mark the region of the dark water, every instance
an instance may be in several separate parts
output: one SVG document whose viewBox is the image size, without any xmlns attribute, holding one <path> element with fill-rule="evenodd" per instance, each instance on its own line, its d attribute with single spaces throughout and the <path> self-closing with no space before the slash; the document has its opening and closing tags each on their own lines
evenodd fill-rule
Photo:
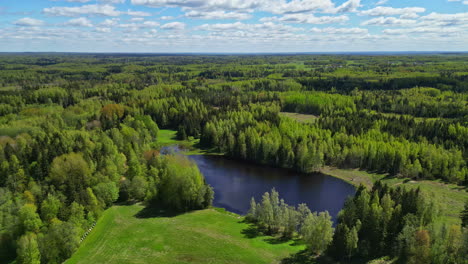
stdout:
<svg viewBox="0 0 468 264">
<path fill-rule="evenodd" d="M 312 211 L 323 211 L 327 210 L 334 219 L 342 208 L 345 200 L 347 197 L 354 194 L 355 190 L 353 186 L 339 179 L 319 173 L 309 174 L 305 174 L 297 173 L 287 170 L 258 165 L 229 159 L 221 156 L 212 156 L 194 155 L 189 157 L 194 160 L 205 177 L 207 182 L 214 188 L 215 193 L 214 206 L 224 208 L 232 212 L 240 214 L 246 214 L 250 206 L 250 200 L 253 195 L 258 203 L 263 194 L 274 187 L 287 204 L 293 205 L 297 205 L 301 203 L 306 203 Z"/>
</svg>

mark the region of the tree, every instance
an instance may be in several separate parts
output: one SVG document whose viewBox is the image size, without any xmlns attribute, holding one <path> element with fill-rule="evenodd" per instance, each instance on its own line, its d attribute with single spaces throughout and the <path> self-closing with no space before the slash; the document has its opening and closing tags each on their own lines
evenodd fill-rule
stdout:
<svg viewBox="0 0 468 264">
<path fill-rule="evenodd" d="M 255 221 L 258 220 L 257 204 L 256 203 L 254 197 L 251 197 L 250 206 L 250 208 L 248 214 L 249 219 L 251 219 Z"/>
<path fill-rule="evenodd" d="M 119 192 L 118 188 L 114 182 L 101 182 L 92 188 L 96 196 L 101 202 L 103 205 L 103 207 L 107 207 L 112 205 L 112 203 L 116 201 L 118 198 Z"/>
<path fill-rule="evenodd" d="M 91 179 L 91 170 L 88 164 L 80 153 L 68 153 L 55 158 L 52 163 L 49 176 L 49 180 L 60 190 L 65 191 L 70 200 L 74 200 L 84 204 L 86 199 L 85 192 L 86 188 L 89 187 Z"/>
<path fill-rule="evenodd" d="M 145 199 L 147 192 L 148 187 L 148 183 L 144 177 L 142 176 L 136 176 L 131 180 L 130 187 L 130 192 L 131 196 L 137 200 L 141 201 L 145 200 Z"/>
<path fill-rule="evenodd" d="M 327 212 L 320 212 L 319 214 L 315 213 L 311 213 L 307 216 L 301 229 L 301 233 L 308 248 L 310 250 L 315 254 L 319 255 L 320 254 L 327 249 L 333 238 L 333 231 L 331 217 Z"/>
<path fill-rule="evenodd" d="M 271 228 L 273 224 L 274 220 L 274 216 L 273 207 L 271 203 L 270 194 L 266 191 L 262 197 L 262 200 L 260 205 L 261 209 L 259 213 L 259 221 L 267 227 L 269 232 L 272 232 Z"/>
<path fill-rule="evenodd" d="M 103 123 L 105 128 L 108 128 L 115 127 L 118 123 L 123 118 L 125 111 L 124 107 L 122 105 L 116 104 L 109 104 L 104 106 L 101 110 L 101 120 Z"/>
<path fill-rule="evenodd" d="M 350 259 L 354 254 L 358 246 L 359 237 L 358 236 L 358 232 L 356 226 L 349 230 L 349 228 L 345 235 L 345 250 L 347 258 Z"/>
<path fill-rule="evenodd" d="M 62 222 L 58 221 L 53 223 L 44 235 L 39 240 L 39 247 L 42 257 L 46 263 L 61 263 L 65 260 L 69 258 L 78 247 L 79 243 L 79 235 L 78 230 L 73 224 L 66 222 Z"/>
<path fill-rule="evenodd" d="M 460 216 L 462 221 L 462 227 L 468 227 L 468 199 L 465 203 L 464 208 L 464 210 L 462 211 Z"/>
<path fill-rule="evenodd" d="M 76 202 L 73 202 L 69 207 L 69 213 L 68 222 L 73 224 L 75 226 L 84 229 L 86 228 L 85 211 L 84 206 L 81 205 Z"/>
<path fill-rule="evenodd" d="M 62 205 L 60 201 L 53 195 L 49 193 L 47 197 L 41 204 L 41 215 L 42 219 L 46 222 L 50 222 L 52 219 L 56 218 L 59 211 Z"/>
<path fill-rule="evenodd" d="M 28 233 L 24 235 L 18 240 L 17 253 L 17 259 L 20 264 L 40 264 L 40 257 L 41 257 L 36 238 L 36 235 L 32 233 Z"/>
<path fill-rule="evenodd" d="M 298 226 L 299 230 L 301 230 L 303 225 L 304 225 L 305 221 L 306 218 L 312 213 L 310 209 L 309 209 L 305 203 L 300 203 L 297 208 L 298 214 Z"/>
<path fill-rule="evenodd" d="M 298 217 L 299 215 L 295 208 L 286 204 L 282 198 L 280 201 L 280 205 L 279 214 L 276 221 L 278 226 L 283 228 L 283 237 L 288 238 L 292 238 L 293 235 L 297 228 L 298 222 Z"/>
<path fill-rule="evenodd" d="M 187 157 L 178 155 L 166 155 L 165 157 L 163 172 L 161 178 L 160 186 L 158 194 L 158 199 L 161 205 L 165 206 L 168 209 L 178 211 L 185 211 L 195 209 L 200 209 L 211 204 L 211 201 L 207 201 L 204 199 L 212 199 L 213 197 L 211 188 L 206 188 L 206 184 L 203 176 L 194 162 L 188 159 Z"/>
<path fill-rule="evenodd" d="M 428 231 L 426 230 L 419 230 L 414 233 L 414 237 L 413 244 L 409 245 L 410 246 L 409 251 L 408 263 L 413 264 L 426 263 L 430 263 L 430 236 Z"/>
<path fill-rule="evenodd" d="M 21 221 L 23 228 L 25 232 L 38 232 L 41 226 L 42 226 L 42 222 L 39 216 L 36 211 L 36 206 L 32 204 L 26 204 L 21 207 L 21 208 L 19 212 L 20 221 Z"/>
<path fill-rule="evenodd" d="M 6 185 L 10 190 L 15 191 L 19 191 L 17 192 L 24 190 L 26 182 L 26 176 L 24 170 L 21 166 L 19 159 L 14 155 L 13 154 L 10 158 L 10 162 L 7 164 L 9 165 L 7 177 L 6 181 Z"/>
</svg>

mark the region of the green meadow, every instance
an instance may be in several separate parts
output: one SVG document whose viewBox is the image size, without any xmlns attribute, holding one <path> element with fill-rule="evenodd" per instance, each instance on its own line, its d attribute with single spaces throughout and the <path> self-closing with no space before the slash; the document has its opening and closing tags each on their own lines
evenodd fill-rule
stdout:
<svg viewBox="0 0 468 264">
<path fill-rule="evenodd" d="M 172 263 L 220 263 L 250 263 L 254 264 L 269 263 L 281 263 L 281 260 L 304 249 L 303 245 L 296 245 L 294 241 L 283 242 L 267 236 L 258 235 L 250 225 L 243 222 L 243 217 L 216 208 L 196 211 L 174 216 L 153 216 L 144 214 L 144 207 L 140 205 L 131 205 L 127 206 L 114 206 L 105 211 L 96 226 L 80 246 L 77 252 L 65 264 L 92 263 Z"/>
</svg>

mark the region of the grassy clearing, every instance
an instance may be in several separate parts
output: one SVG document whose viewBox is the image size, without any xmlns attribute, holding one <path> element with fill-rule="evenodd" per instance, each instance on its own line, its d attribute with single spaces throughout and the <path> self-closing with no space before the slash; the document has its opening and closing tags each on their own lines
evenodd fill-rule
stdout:
<svg viewBox="0 0 468 264">
<path fill-rule="evenodd" d="M 242 222 L 243 218 L 237 215 L 218 209 L 211 209 L 196 211 L 172 217 L 165 217 L 161 216 L 142 218 L 137 215 L 145 208 L 139 204 L 129 206 L 114 206 L 106 210 L 91 233 L 81 245 L 77 252 L 65 264 L 86 263 L 178 263 L 279 263 L 284 258 L 303 249 L 304 245 L 295 245 L 293 241 L 281 242 L 273 242 L 271 237 L 252 235 L 248 231 L 251 226 Z"/>
<path fill-rule="evenodd" d="M 214 155 L 222 154 L 217 152 L 213 149 L 207 149 L 199 147 L 199 140 L 192 137 L 190 137 L 186 140 L 178 140 L 176 135 L 178 131 L 166 129 L 161 129 L 158 134 L 157 143 L 161 146 L 178 145 L 185 149 L 184 154 L 189 155 L 203 155 L 207 154 Z"/>
<path fill-rule="evenodd" d="M 9 91 L 16 91 L 21 89 L 21 87 L 19 86 L 3 86 L 5 87 L 0 87 L 0 91 L 6 92 Z"/>
<path fill-rule="evenodd" d="M 321 169 L 322 173 L 342 179 L 356 186 L 363 184 L 369 188 L 372 187 L 373 183 L 379 180 L 391 186 L 402 186 L 406 188 L 419 188 L 435 201 L 437 202 L 441 210 L 442 218 L 439 222 L 444 222 L 450 224 L 459 224 L 461 221 L 459 217 L 460 212 L 463 210 L 464 203 L 468 198 L 468 193 L 466 188 L 452 184 L 447 184 L 440 181 L 431 181 L 427 180 L 417 181 L 412 181 L 408 179 L 402 178 L 387 177 L 386 175 L 380 174 L 370 173 L 363 171 L 351 169 L 340 169 L 329 167 L 325 167 Z"/>
<path fill-rule="evenodd" d="M 176 144 L 179 142 L 176 137 L 177 131 L 173 130 L 164 129 L 160 129 L 158 133 L 157 141 L 162 145 L 165 145 Z"/>
<path fill-rule="evenodd" d="M 280 116 L 283 116 L 291 118 L 299 122 L 304 123 L 311 123 L 315 121 L 319 116 L 308 114 L 303 114 L 291 112 L 280 112 Z"/>
</svg>

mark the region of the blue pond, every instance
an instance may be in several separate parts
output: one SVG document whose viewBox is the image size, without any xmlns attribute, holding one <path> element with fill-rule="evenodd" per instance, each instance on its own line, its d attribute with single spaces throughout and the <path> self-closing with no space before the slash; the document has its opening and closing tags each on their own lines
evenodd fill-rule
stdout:
<svg viewBox="0 0 468 264">
<path fill-rule="evenodd" d="M 214 188 L 215 193 L 214 206 L 224 208 L 232 212 L 240 214 L 246 214 L 249 209 L 251 196 L 255 198 L 257 202 L 261 200 L 263 193 L 269 191 L 274 187 L 279 192 L 280 196 L 287 203 L 295 206 L 301 203 L 306 203 L 312 211 L 323 211 L 327 210 L 334 219 L 342 208 L 347 197 L 355 194 L 355 188 L 351 185 L 339 179 L 319 173 L 305 174 L 295 172 L 288 170 L 258 165 L 230 159 L 220 156 L 212 156 L 194 155 L 189 157 L 196 162 L 200 170 L 205 177 L 207 182 Z"/>
</svg>

